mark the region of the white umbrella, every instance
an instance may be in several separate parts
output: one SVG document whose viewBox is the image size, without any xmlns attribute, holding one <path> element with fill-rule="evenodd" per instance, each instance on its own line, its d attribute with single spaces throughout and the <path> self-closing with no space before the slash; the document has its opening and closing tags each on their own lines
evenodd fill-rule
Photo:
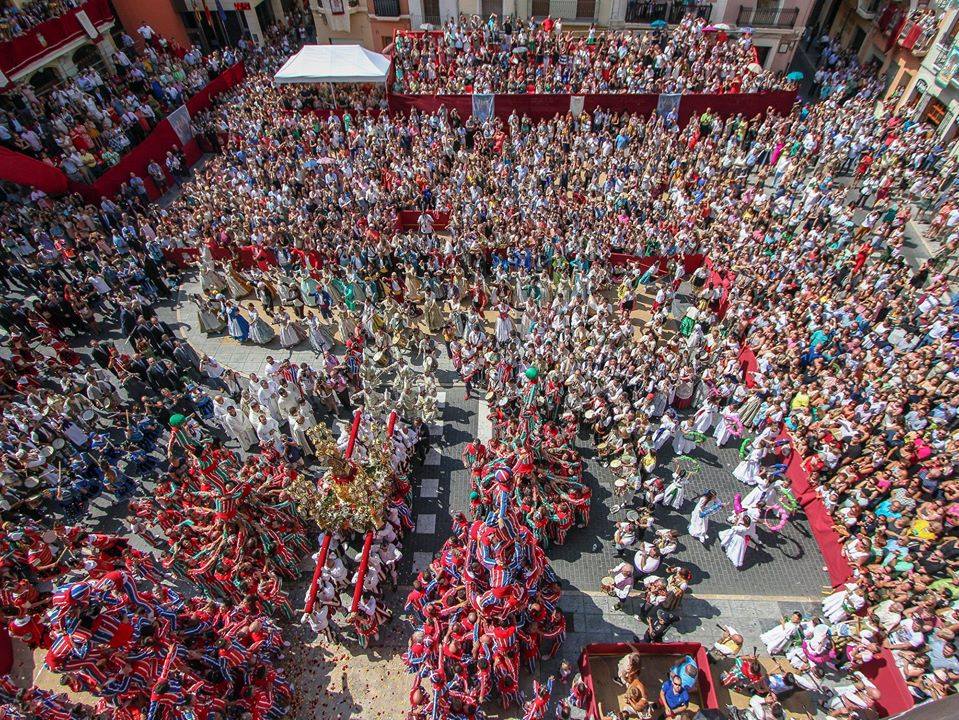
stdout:
<svg viewBox="0 0 959 720">
<path fill-rule="evenodd" d="M 727 31 L 731 29 L 730 25 L 729 25 L 725 23 L 717 23 L 712 26 L 716 29 L 719 30 Z"/>
<path fill-rule="evenodd" d="M 761 65 L 757 63 L 751 63 L 747 65 L 747 69 L 751 72 L 756 73 L 760 73 L 764 70 Z"/>
</svg>

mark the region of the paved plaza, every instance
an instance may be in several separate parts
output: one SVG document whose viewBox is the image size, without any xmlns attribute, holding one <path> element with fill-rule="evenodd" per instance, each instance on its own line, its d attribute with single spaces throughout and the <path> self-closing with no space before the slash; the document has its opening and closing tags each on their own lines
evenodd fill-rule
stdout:
<svg viewBox="0 0 959 720">
<path fill-rule="evenodd" d="M 432 429 L 434 445 L 414 482 L 415 531 L 404 540 L 401 587 L 389 600 L 395 617 L 377 645 L 364 652 L 351 643 L 328 645 L 310 638 L 303 628 L 294 628 L 287 662 L 300 695 L 297 718 L 403 718 L 411 679 L 400 660 L 412 629 L 401 614 L 408 586 L 417 571 L 425 567 L 449 535 L 452 515 L 467 508 L 470 485 L 460 457 L 466 443 L 489 433 L 488 408 L 483 400 L 466 400 L 464 388 L 444 355 L 440 362 L 440 417 Z M 682 565 L 693 572 L 691 591 L 682 601 L 680 622 L 667 634 L 667 639 L 712 643 L 718 637 L 717 623 L 731 624 L 745 636 L 745 647 L 762 646 L 758 635 L 794 610 L 815 614 L 827 577 L 820 554 L 803 517 L 793 518 L 780 535 L 760 529 L 761 546 L 750 548 L 745 569 L 736 571 L 723 552 L 715 535 L 725 526 L 722 515 L 712 525 L 710 542 L 705 547 L 686 533 L 692 502 L 687 500 L 683 513 L 659 507 L 656 512 L 656 526 L 676 529 L 680 534 L 679 550 L 666 563 Z M 588 643 L 628 641 L 641 637 L 646 625 L 636 616 L 633 598 L 620 610 L 613 610 L 613 600 L 599 591 L 600 580 L 618 563 L 612 539 L 614 524 L 625 512 L 612 512 L 621 501 L 612 495 L 613 472 L 598 461 L 591 441 L 583 433 L 577 442 L 586 462 L 586 478 L 594 495 L 589 526 L 569 531 L 565 546 L 551 545 L 546 552 L 563 584 L 562 607 L 567 618 L 568 634 L 560 655 L 539 670 L 544 675 L 554 671 L 563 657 L 574 663 L 582 647 Z M 267 357 L 315 362 L 319 359 L 306 342 L 291 350 L 281 349 L 275 339 L 269 347 L 239 344 L 224 334 L 208 337 L 199 332 L 193 302 L 178 300 L 159 314 L 198 350 L 243 373 L 261 372 Z M 703 469 L 687 488 L 687 499 L 711 487 L 730 505 L 734 494 L 745 489 L 730 473 L 739 459 L 737 447 L 717 448 L 712 438 L 694 453 Z M 301 607 L 309 575 L 304 566 L 304 580 L 294 589 L 293 604 Z M 189 280 L 181 289 L 180 298 L 188 298 L 198 287 Z M 669 465 L 668 445 L 656 471 L 662 474 Z"/>
</svg>

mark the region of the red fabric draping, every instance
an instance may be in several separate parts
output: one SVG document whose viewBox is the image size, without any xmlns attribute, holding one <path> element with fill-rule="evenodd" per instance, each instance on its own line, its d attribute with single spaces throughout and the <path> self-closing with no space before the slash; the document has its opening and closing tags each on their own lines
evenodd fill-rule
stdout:
<svg viewBox="0 0 959 720">
<path fill-rule="evenodd" d="M 416 210 L 401 210 L 397 212 L 397 231 L 401 232 L 410 229 L 418 228 L 418 219 L 421 213 Z M 448 226 L 450 217 L 448 212 L 431 210 L 426 212 L 433 218 L 434 230 L 444 230 Z"/>
<path fill-rule="evenodd" d="M 691 94 L 682 96 L 679 112 L 680 122 L 684 124 L 698 117 L 709 107 L 715 115 L 723 118 L 739 114 L 750 117 L 766 113 L 771 109 L 781 114 L 788 113 L 796 99 L 795 91 L 771 91 L 761 93 L 739 94 Z M 556 115 L 569 112 L 571 94 L 497 94 L 495 98 L 494 111 L 497 118 L 506 119 L 514 111 L 521 115 L 526 114 L 533 120 L 550 119 Z M 389 93 L 388 100 L 390 111 L 404 113 L 414 109 L 426 112 L 434 112 L 442 106 L 456 109 L 463 119 L 472 115 L 472 95 L 412 95 Z M 585 94 L 583 111 L 590 112 L 598 108 L 647 116 L 655 112 L 659 98 L 659 94 Z"/>
<path fill-rule="evenodd" d="M 69 184 L 68 179 L 61 169 L 20 153 L 0 146 L 0 180 L 26 186 L 36 187 L 50 195 L 58 195 L 66 192 Z"/>
<path fill-rule="evenodd" d="M 704 709 L 718 709 L 719 705 L 714 683 L 711 675 L 709 659 L 705 648 L 700 643 L 677 642 L 673 643 L 607 643 L 589 644 L 583 648 L 578 663 L 582 679 L 589 689 L 591 696 L 586 717 L 590 720 L 602 720 L 596 701 L 596 695 L 590 667 L 590 657 L 601 655 L 625 655 L 636 649 L 640 654 L 651 655 L 669 655 L 682 656 L 689 655 L 695 658 L 699 670 L 698 688 Z M 658 688 L 647 688 L 654 697 L 658 692 Z"/>
<path fill-rule="evenodd" d="M 609 263 L 614 266 L 621 267 L 636 263 L 642 271 L 647 270 L 654 262 L 659 264 L 657 274 L 665 274 L 668 270 L 668 265 L 671 258 L 667 256 L 654 255 L 648 256 L 639 256 L 631 254 L 614 252 L 609 254 Z M 683 259 L 684 270 L 687 275 L 699 268 L 705 261 L 705 255 L 696 253 L 685 255 Z"/>
<path fill-rule="evenodd" d="M 24 34 L 13 39 L 0 42 L 0 69 L 8 78 L 49 54 L 82 36 L 89 37 L 75 16 L 84 10 L 95 28 L 113 19 L 113 15 L 108 0 L 87 0 L 84 4 L 71 10 L 62 16 L 48 20 L 34 27 Z"/>
<path fill-rule="evenodd" d="M 861 671 L 877 688 L 881 695 L 877 703 L 879 710 L 884 717 L 894 716 L 913 707 L 915 702 L 903 676 L 896 665 L 892 652 L 888 648 L 884 648 L 880 656 L 862 667 Z"/>
<path fill-rule="evenodd" d="M 157 198 L 160 193 L 146 169 L 154 159 L 164 168 L 168 181 L 172 183 L 172 178 L 166 171 L 164 163 L 166 153 L 173 148 L 182 148 L 188 164 L 192 165 L 203 155 L 195 140 L 182 144 L 168 120 L 164 117 L 145 139 L 124 156 L 118 164 L 107 171 L 91 185 L 68 181 L 62 192 L 67 189 L 80 194 L 88 201 L 96 201 L 105 196 L 114 196 L 122 184 L 127 181 L 132 173 L 143 179 L 151 199 Z M 214 97 L 240 83 L 246 75 L 243 62 L 234 65 L 224 71 L 188 101 L 187 106 L 192 116 L 210 106 Z M 15 153 L 15 166 L 23 165 L 32 160 L 27 156 Z M 10 163 L 3 163 L 0 177 L 6 179 L 7 167 Z"/>
<path fill-rule="evenodd" d="M 744 345 L 740 352 L 739 359 L 740 365 L 743 375 L 744 382 L 747 388 L 753 388 L 756 383 L 752 373 L 758 370 L 758 363 L 754 351 L 748 346 Z"/>
<path fill-rule="evenodd" d="M 13 653 L 12 642 L 5 623 L 0 623 L 0 675 L 7 675 L 12 668 L 13 662 Z"/>
</svg>

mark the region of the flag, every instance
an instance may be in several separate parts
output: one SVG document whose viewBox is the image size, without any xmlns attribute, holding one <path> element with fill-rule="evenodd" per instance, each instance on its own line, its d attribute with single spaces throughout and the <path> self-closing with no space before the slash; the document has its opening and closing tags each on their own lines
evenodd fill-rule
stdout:
<svg viewBox="0 0 959 720">
<path fill-rule="evenodd" d="M 221 0 L 215 0 L 217 10 L 220 21 L 225 31 L 226 29 L 226 24 L 227 20 L 224 9 L 222 5 Z"/>
<path fill-rule="evenodd" d="M 213 22 L 211 12 L 207 4 L 207 0 L 201 0 L 202 2 L 205 15 L 207 23 L 213 29 Z"/>
</svg>

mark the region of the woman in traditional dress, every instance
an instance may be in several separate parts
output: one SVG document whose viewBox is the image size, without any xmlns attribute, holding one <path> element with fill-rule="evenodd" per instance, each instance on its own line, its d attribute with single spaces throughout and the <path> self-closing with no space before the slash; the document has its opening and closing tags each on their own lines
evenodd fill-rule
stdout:
<svg viewBox="0 0 959 720">
<path fill-rule="evenodd" d="M 513 323 L 510 314 L 510 307 L 504 302 L 497 304 L 497 316 L 495 330 L 495 335 L 497 343 L 502 344 L 508 343 L 513 333 Z"/>
<path fill-rule="evenodd" d="M 201 291 L 207 295 L 212 295 L 227 289 L 227 285 L 225 280 L 221 274 L 211 265 L 204 265 L 200 270 L 200 283 Z"/>
<path fill-rule="evenodd" d="M 191 298 L 197 307 L 198 323 L 201 331 L 207 335 L 221 332 L 225 326 L 225 322 L 213 308 L 204 298 L 197 294 L 193 294 Z"/>
<path fill-rule="evenodd" d="M 253 289 L 252 285 L 244 279 L 235 266 L 234 266 L 224 273 L 226 284 L 231 296 L 235 299 L 239 300 L 249 295 Z"/>
<path fill-rule="evenodd" d="M 279 338 L 281 346 L 285 348 L 293 348 L 305 339 L 306 334 L 298 322 L 284 311 L 278 311 L 276 318 L 280 328 Z"/>
<path fill-rule="evenodd" d="M 748 456 L 740 462 L 733 472 L 735 478 L 748 485 L 755 485 L 759 482 L 761 469 L 761 461 L 766 452 L 763 443 L 759 442 L 757 437 L 749 447 Z"/>
<path fill-rule="evenodd" d="M 717 410 L 716 406 L 711 400 L 707 399 L 703 405 L 698 409 L 693 418 L 693 429 L 697 432 L 704 434 L 708 434 L 716 418 Z"/>
<path fill-rule="evenodd" d="M 431 293 L 427 293 L 424 302 L 424 320 L 428 328 L 431 333 L 437 332 L 444 324 L 442 314 L 438 303 Z"/>
<path fill-rule="evenodd" d="M 719 537 L 721 544 L 731 562 L 738 568 L 742 567 L 751 538 L 755 541 L 755 531 L 752 520 L 747 513 L 730 515 L 729 521 L 732 525 L 727 529 L 720 532 Z"/>
<path fill-rule="evenodd" d="M 860 586 L 854 582 L 848 582 L 838 590 L 825 597 L 822 602 L 823 615 L 832 623 L 836 624 L 846 620 L 863 608 L 866 603 L 865 595 Z"/>
<path fill-rule="evenodd" d="M 334 347 L 334 343 L 328 334 L 319 318 L 312 312 L 308 312 L 306 321 L 309 340 L 312 347 L 318 354 L 323 355 Z"/>
<path fill-rule="evenodd" d="M 249 322 L 242 315 L 239 307 L 232 303 L 227 304 L 227 328 L 231 337 L 240 342 L 246 342 L 249 338 L 251 327 Z"/>
<path fill-rule="evenodd" d="M 798 638 L 802 622 L 802 615 L 796 612 L 788 617 L 783 617 L 779 624 L 760 635 L 760 639 L 766 646 L 769 655 L 781 654 Z"/>
<path fill-rule="evenodd" d="M 723 503 L 717 499 L 715 492 L 712 490 L 707 490 L 697 501 L 692 511 L 688 528 L 689 534 L 705 545 L 708 539 L 709 517 L 723 509 Z"/>
<path fill-rule="evenodd" d="M 250 314 L 249 335 L 252 341 L 260 345 L 266 345 L 274 338 L 275 332 L 271 326 L 261 318 L 254 305 L 250 303 L 247 308 Z"/>
<path fill-rule="evenodd" d="M 665 488 L 663 499 L 663 504 L 677 510 L 681 510 L 685 497 L 685 486 L 688 479 L 688 473 L 682 464 L 676 463 L 673 468 L 673 478 L 670 484 Z"/>
<path fill-rule="evenodd" d="M 737 438 L 742 437 L 744 427 L 737 413 L 731 412 L 723 412 L 720 417 L 713 434 L 718 446 L 721 447 L 727 443 L 731 438 Z"/>
</svg>

